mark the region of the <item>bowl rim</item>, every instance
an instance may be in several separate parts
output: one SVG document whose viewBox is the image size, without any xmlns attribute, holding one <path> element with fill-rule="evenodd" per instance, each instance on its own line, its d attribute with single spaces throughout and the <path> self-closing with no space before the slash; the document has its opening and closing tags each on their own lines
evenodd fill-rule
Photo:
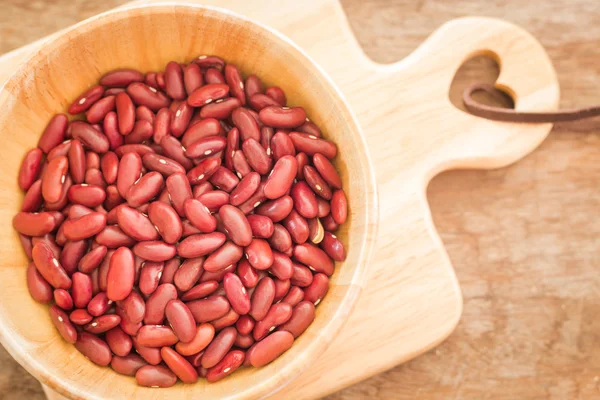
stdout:
<svg viewBox="0 0 600 400">
<path fill-rule="evenodd" d="M 366 178 L 364 216 L 365 234 L 360 240 L 360 250 L 356 258 L 358 264 L 348 285 L 349 289 L 339 301 L 331 319 L 324 325 L 316 339 L 326 332 L 326 337 L 335 337 L 349 317 L 366 282 L 367 265 L 371 258 L 378 232 L 379 210 L 379 202 L 375 170 L 368 149 L 365 136 L 357 118 L 341 90 L 324 69 L 305 51 L 283 33 L 254 19 L 222 7 L 170 1 L 164 1 L 147 4 L 134 4 L 121 6 L 91 17 L 59 31 L 48 38 L 37 43 L 41 46 L 19 64 L 17 68 L 0 87 L 0 94 L 6 91 L 8 85 L 26 78 L 29 68 L 41 62 L 43 57 L 62 46 L 69 36 L 91 30 L 111 22 L 111 17 L 142 10 L 165 11 L 173 12 L 169 8 L 186 9 L 191 12 L 202 10 L 223 14 L 233 19 L 254 25 L 293 49 L 308 61 L 321 75 L 346 109 L 351 120 L 346 123 L 354 124 L 363 151 L 357 150 L 360 162 L 364 168 Z M 71 398 L 102 399 L 98 394 L 72 386 L 36 359 L 19 344 L 9 326 L 0 323 L 0 342 L 13 358 L 41 383 L 65 396 Z M 313 340 L 306 345 L 302 356 L 284 365 L 274 374 L 265 381 L 250 386 L 243 391 L 232 394 L 231 398 L 241 396 L 251 395 L 263 398 L 275 393 L 301 374 L 309 363 L 313 361 L 328 348 L 332 341 Z M 124 15 L 125 19 L 132 17 Z"/>
</svg>

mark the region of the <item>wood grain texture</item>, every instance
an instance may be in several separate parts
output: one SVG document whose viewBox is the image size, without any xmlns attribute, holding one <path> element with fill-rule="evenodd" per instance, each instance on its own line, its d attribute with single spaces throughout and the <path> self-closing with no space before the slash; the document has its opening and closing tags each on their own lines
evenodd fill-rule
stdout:
<svg viewBox="0 0 600 400">
<path fill-rule="evenodd" d="M 598 280 L 592 255 L 600 248 L 593 235 L 599 230 L 588 217 L 598 210 L 594 170 L 598 144 L 595 137 L 578 134 L 577 130 L 594 129 L 597 120 L 567 127 L 559 126 L 541 149 L 514 167 L 491 172 L 446 173 L 432 182 L 429 193 L 434 219 L 456 268 L 465 295 L 465 313 L 456 333 L 438 349 L 407 364 L 336 394 L 333 398 L 361 398 L 367 395 L 377 398 L 481 398 L 485 396 L 496 398 L 592 397 L 598 394 L 594 377 L 599 373 L 594 351 L 598 328 L 594 322 L 598 300 Z M 593 2 L 569 2 L 567 14 L 556 3 L 524 5 L 520 2 L 488 2 L 462 1 L 406 3 L 369 0 L 344 3 L 359 40 L 369 55 L 379 61 L 393 61 L 406 55 L 441 23 L 460 14 L 482 14 L 505 18 L 525 26 L 547 46 L 558 70 L 563 90 L 563 106 L 584 104 L 597 101 L 598 46 L 580 33 L 585 32 L 592 38 L 598 38 L 598 25 Z M 466 76 L 490 77 L 469 72 Z M 48 34 L 61 26 L 49 28 Z"/>
</svg>

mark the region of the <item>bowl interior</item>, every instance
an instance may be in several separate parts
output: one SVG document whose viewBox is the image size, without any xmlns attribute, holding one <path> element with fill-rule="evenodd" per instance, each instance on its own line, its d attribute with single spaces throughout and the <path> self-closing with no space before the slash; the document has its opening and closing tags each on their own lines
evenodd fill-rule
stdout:
<svg viewBox="0 0 600 400">
<path fill-rule="evenodd" d="M 376 199 L 372 169 L 359 128 L 347 105 L 328 79 L 305 55 L 285 38 L 266 28 L 223 10 L 184 5 L 158 5 L 126 9 L 101 15 L 78 25 L 45 45 L 6 84 L 0 95 L 0 134 L 4 142 L 0 149 L 2 190 L 0 188 L 2 255 L 0 287 L 0 339 L 9 352 L 36 377 L 55 390 L 70 397 L 93 398 L 190 398 L 259 397 L 273 392 L 312 364 L 338 332 L 360 292 L 371 246 L 376 232 Z M 168 61 L 188 62 L 201 54 L 215 54 L 238 65 L 245 76 L 256 73 L 267 86 L 276 85 L 283 88 L 288 97 L 288 104 L 303 106 L 311 119 L 321 127 L 325 137 L 336 142 L 339 150 L 335 163 L 341 174 L 350 205 L 350 218 L 339 234 L 348 251 L 347 261 L 337 264 L 329 292 L 317 309 L 316 320 L 287 353 L 268 366 L 258 369 L 244 369 L 215 385 L 201 381 L 192 385 L 177 384 L 174 388 L 160 390 L 137 387 L 133 377 L 120 376 L 109 368 L 100 368 L 88 361 L 72 346 L 61 339 L 49 319 L 47 307 L 32 300 L 26 287 L 25 270 L 28 262 L 11 223 L 13 215 L 19 210 L 23 196 L 18 189 L 16 177 L 21 160 L 26 151 L 35 146 L 42 131 L 53 114 L 64 111 L 77 95 L 95 83 L 102 74 L 116 68 L 135 68 L 144 72 L 163 70 Z"/>
</svg>

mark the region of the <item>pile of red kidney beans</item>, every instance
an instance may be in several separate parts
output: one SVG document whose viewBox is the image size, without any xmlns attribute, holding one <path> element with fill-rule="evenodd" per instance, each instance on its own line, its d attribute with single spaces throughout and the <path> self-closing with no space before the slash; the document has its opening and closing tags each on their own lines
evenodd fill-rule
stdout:
<svg viewBox="0 0 600 400">
<path fill-rule="evenodd" d="M 238 68 L 215 56 L 201 56 L 188 64 L 168 63 L 164 72 L 144 74 L 128 68 L 109 72 L 71 104 L 67 114 L 54 115 L 42 134 L 37 147 L 26 154 L 17 177 L 20 188 L 25 192 L 21 210 L 12 220 L 30 262 L 26 275 L 30 294 L 39 303 L 50 303 L 50 317 L 61 336 L 97 365 L 110 366 L 118 373 L 135 376 L 139 386 L 168 387 L 178 382 L 193 383 L 201 376 L 212 382 L 225 378 L 242 365 L 258 367 L 268 364 L 289 349 L 315 319 L 315 308 L 327 293 L 335 261 L 345 260 L 345 248 L 334 233 L 347 217 L 347 201 L 340 177 L 331 161 L 338 154 L 336 144 L 323 138 L 320 129 L 310 121 L 302 107 L 287 107 L 286 95 L 279 87 L 264 88 L 260 78 L 252 74 L 244 80 Z"/>
</svg>

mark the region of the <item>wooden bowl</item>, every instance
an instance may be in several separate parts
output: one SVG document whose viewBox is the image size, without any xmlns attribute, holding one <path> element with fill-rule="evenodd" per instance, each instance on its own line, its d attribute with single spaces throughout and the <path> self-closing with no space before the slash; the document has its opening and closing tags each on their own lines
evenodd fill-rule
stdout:
<svg viewBox="0 0 600 400">
<path fill-rule="evenodd" d="M 47 43 L 10 78 L 0 94 L 0 129 L 3 144 L 0 148 L 2 188 L 0 199 L 2 203 L 1 217 L 2 259 L 0 286 L 0 340 L 13 357 L 41 382 L 67 397 L 91 399 L 112 398 L 234 398 L 258 398 L 274 392 L 311 365 L 337 335 L 360 293 L 377 229 L 377 203 L 374 173 L 359 126 L 339 91 L 319 67 L 293 43 L 273 30 L 225 10 L 189 5 L 155 5 L 129 8 L 106 13 L 79 24 Z M 12 217 L 19 210 L 23 195 L 18 188 L 16 179 L 21 160 L 27 150 L 35 146 L 44 127 L 55 113 L 64 112 L 76 96 L 97 82 L 101 75 L 113 69 L 131 67 L 145 72 L 163 70 L 168 61 L 188 62 L 201 54 L 215 54 L 239 66 L 244 74 L 256 73 L 266 85 L 279 85 L 288 96 L 288 104 L 303 106 L 312 120 L 320 126 L 327 138 L 336 142 L 339 150 L 336 160 L 350 204 L 350 217 L 339 234 L 348 251 L 347 261 L 337 264 L 326 299 L 318 306 L 316 320 L 287 353 L 264 368 L 244 368 L 222 381 L 210 385 L 201 379 L 195 384 L 179 384 L 166 390 L 138 387 L 134 378 L 120 375 L 110 369 L 96 366 L 60 337 L 50 320 L 47 306 L 36 303 L 30 296 L 26 285 L 25 272 L 28 261 L 21 248 L 17 233 L 12 228 Z"/>
</svg>

